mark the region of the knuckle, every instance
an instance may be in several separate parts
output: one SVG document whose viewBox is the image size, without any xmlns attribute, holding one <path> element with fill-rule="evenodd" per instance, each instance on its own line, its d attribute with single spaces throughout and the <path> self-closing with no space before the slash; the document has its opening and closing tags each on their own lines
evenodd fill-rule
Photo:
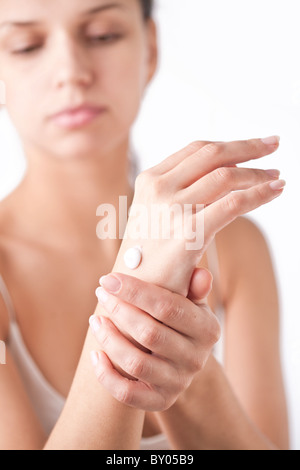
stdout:
<svg viewBox="0 0 300 470">
<path fill-rule="evenodd" d="M 199 371 L 203 370 L 205 361 L 204 360 L 203 355 L 199 352 L 197 351 L 192 357 L 190 361 L 190 367 L 191 369 L 194 373 Z"/>
<path fill-rule="evenodd" d="M 269 179 L 264 170 L 257 169 L 253 169 L 251 170 L 255 180 L 259 180 L 257 181 Z"/>
<path fill-rule="evenodd" d="M 147 170 L 145 170 L 138 174 L 135 181 L 136 181 L 136 184 L 141 183 L 143 183 L 146 179 L 147 181 L 149 177 L 150 179 L 150 172 Z"/>
<path fill-rule="evenodd" d="M 105 370 L 101 368 L 97 368 L 96 372 L 96 376 L 99 383 L 103 384 L 105 381 L 106 376 L 106 372 Z"/>
<path fill-rule="evenodd" d="M 263 186 L 257 186 L 253 188 L 253 189 L 255 193 L 256 198 L 260 200 L 265 198 L 266 196 L 265 190 Z"/>
<path fill-rule="evenodd" d="M 223 203 L 223 208 L 227 213 L 235 215 L 235 214 L 239 212 L 240 208 L 240 199 L 238 199 L 235 193 L 231 193 L 226 197 L 224 198 Z"/>
<path fill-rule="evenodd" d="M 198 151 L 201 150 L 204 144 L 203 142 L 199 140 L 195 140 L 189 144 L 187 148 L 193 153 Z"/>
<path fill-rule="evenodd" d="M 115 398 L 120 402 L 129 406 L 133 403 L 133 392 L 131 384 L 129 380 L 125 382 L 115 391 Z"/>
<path fill-rule="evenodd" d="M 179 322 L 183 320 L 184 314 L 184 309 L 179 305 L 172 299 L 165 299 L 160 301 L 157 307 L 158 315 L 159 317 L 163 322 L 168 324 L 169 322 L 173 323 L 174 322 Z"/>
<path fill-rule="evenodd" d="M 135 305 L 138 301 L 140 293 L 141 295 L 141 290 L 137 280 L 136 280 L 132 278 L 132 279 L 129 286 L 128 287 L 126 295 L 126 301 L 129 303 Z"/>
<path fill-rule="evenodd" d="M 147 404 L 149 405 L 143 409 L 154 412 L 162 412 L 167 410 L 175 402 L 173 401 L 175 400 L 171 401 L 169 393 L 166 392 L 166 390 L 159 387 L 154 387 L 152 395 L 151 405 Z"/>
<path fill-rule="evenodd" d="M 143 358 L 141 358 L 137 356 L 133 356 L 126 361 L 125 366 L 125 371 L 131 375 L 132 376 L 138 378 L 145 377 L 149 375 L 149 362 L 148 362 Z"/>
<path fill-rule="evenodd" d="M 215 142 L 211 142 L 213 143 L 210 143 L 203 148 L 203 150 L 208 156 L 215 157 L 219 156 L 222 152 L 223 150 L 223 144 Z"/>
<path fill-rule="evenodd" d="M 255 139 L 250 139 L 245 142 L 245 143 L 247 147 L 249 152 L 252 154 L 253 154 L 257 153 L 260 149 L 260 145 L 261 145 L 259 141 Z"/>
<path fill-rule="evenodd" d="M 145 327 L 140 331 L 139 336 L 139 341 L 140 341 L 142 345 L 151 350 L 154 347 L 158 344 L 164 343 L 164 335 L 159 327 Z"/>
<path fill-rule="evenodd" d="M 152 184 L 153 178 L 153 176 L 150 170 L 145 170 L 138 175 L 135 180 L 135 190 L 142 189 L 146 186 L 150 184 Z"/>
<path fill-rule="evenodd" d="M 152 182 L 152 189 L 156 198 L 160 198 L 161 196 L 165 194 L 166 190 L 166 179 L 165 175 L 158 175 Z"/>
<path fill-rule="evenodd" d="M 144 192 L 146 188 L 151 188 L 151 193 L 155 196 L 160 196 L 165 193 L 166 185 L 166 179 L 167 177 L 163 174 L 156 174 L 149 170 L 145 170 L 144 172 L 140 173 L 137 177 L 135 181 L 135 190 L 138 192 Z"/>
<path fill-rule="evenodd" d="M 212 174 L 216 183 L 225 183 L 227 184 L 232 182 L 233 178 L 233 173 L 230 168 L 226 167 L 221 167 L 215 170 L 214 170 Z"/>
</svg>

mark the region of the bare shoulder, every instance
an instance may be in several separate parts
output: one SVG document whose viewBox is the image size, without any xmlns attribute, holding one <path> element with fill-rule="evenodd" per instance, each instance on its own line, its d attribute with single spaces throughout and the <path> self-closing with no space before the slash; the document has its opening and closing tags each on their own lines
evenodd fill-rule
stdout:
<svg viewBox="0 0 300 470">
<path fill-rule="evenodd" d="M 222 284 L 222 295 L 225 302 L 238 280 L 249 278 L 260 277 L 260 274 L 273 279 L 273 272 L 272 263 L 269 245 L 266 236 L 258 225 L 247 217 L 239 217 L 217 234 L 216 240 L 219 258 Z"/>
<path fill-rule="evenodd" d="M 235 249 L 232 251 L 236 252 L 241 249 L 244 251 L 245 247 L 258 249 L 260 247 L 265 248 L 267 247 L 267 243 L 265 235 L 260 227 L 255 223 L 247 217 L 243 216 L 244 217 L 239 217 L 234 221 L 217 234 L 216 238 L 217 242 L 220 246 L 225 245 L 230 246 Z M 231 253 L 232 255 L 235 253 Z"/>
</svg>

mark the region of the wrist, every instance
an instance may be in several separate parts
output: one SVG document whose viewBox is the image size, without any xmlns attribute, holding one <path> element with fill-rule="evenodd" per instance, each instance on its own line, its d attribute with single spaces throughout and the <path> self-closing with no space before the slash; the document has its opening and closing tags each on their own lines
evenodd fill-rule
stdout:
<svg viewBox="0 0 300 470">
<path fill-rule="evenodd" d="M 187 296 L 191 279 L 194 269 L 200 261 L 204 250 L 204 220 L 199 218 L 200 223 L 195 223 L 192 216 L 193 212 L 189 205 L 165 203 L 163 200 L 159 202 L 145 196 L 145 185 L 137 185 L 136 190 L 118 255 L 114 266 L 113 271 L 137 277 L 147 282 L 156 284 L 173 292 Z M 141 247 L 142 260 L 136 269 L 129 269 L 124 261 L 124 256 L 128 250 L 138 246 Z"/>
<path fill-rule="evenodd" d="M 114 266 L 112 272 L 120 272 L 140 279 L 146 282 L 152 283 L 176 293 L 186 296 L 188 292 L 192 275 L 197 263 L 194 256 L 193 256 L 183 249 L 181 241 L 165 240 L 138 240 L 124 239 L 121 246 Z M 131 269 L 127 267 L 124 261 L 124 256 L 128 249 L 136 246 L 141 246 L 141 264 L 135 269 Z"/>
</svg>

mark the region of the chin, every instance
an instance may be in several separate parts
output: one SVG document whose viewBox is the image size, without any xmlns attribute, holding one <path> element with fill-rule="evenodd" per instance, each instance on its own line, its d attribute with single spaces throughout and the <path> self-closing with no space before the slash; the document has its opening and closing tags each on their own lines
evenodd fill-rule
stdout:
<svg viewBox="0 0 300 470">
<path fill-rule="evenodd" d="M 41 129 L 41 132 L 36 134 L 42 136 L 39 143 L 34 139 L 30 139 L 34 147 L 39 149 L 42 154 L 49 155 L 62 160 L 83 160 L 98 159 L 104 156 L 124 149 L 128 144 L 130 129 L 130 123 L 126 122 L 114 122 L 107 125 L 92 125 L 80 129 L 69 131 L 58 131 L 52 128 L 45 131 Z"/>
<path fill-rule="evenodd" d="M 77 134 L 73 133 L 73 134 L 66 137 L 62 139 L 56 139 L 55 144 L 50 142 L 47 151 L 51 148 L 50 153 L 60 159 L 67 160 L 87 160 L 106 153 L 111 146 L 111 142 L 108 142 L 107 139 L 101 138 L 101 135 Z"/>
</svg>

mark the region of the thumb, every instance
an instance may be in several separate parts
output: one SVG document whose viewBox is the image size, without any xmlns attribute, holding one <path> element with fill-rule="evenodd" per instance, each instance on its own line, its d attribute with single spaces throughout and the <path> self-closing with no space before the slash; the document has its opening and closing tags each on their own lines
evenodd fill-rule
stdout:
<svg viewBox="0 0 300 470">
<path fill-rule="evenodd" d="M 196 303 L 205 300 L 209 294 L 212 288 L 213 277 L 211 273 L 207 270 L 203 268 L 196 268 L 193 273 L 190 284 L 187 298 L 191 300 Z"/>
</svg>

